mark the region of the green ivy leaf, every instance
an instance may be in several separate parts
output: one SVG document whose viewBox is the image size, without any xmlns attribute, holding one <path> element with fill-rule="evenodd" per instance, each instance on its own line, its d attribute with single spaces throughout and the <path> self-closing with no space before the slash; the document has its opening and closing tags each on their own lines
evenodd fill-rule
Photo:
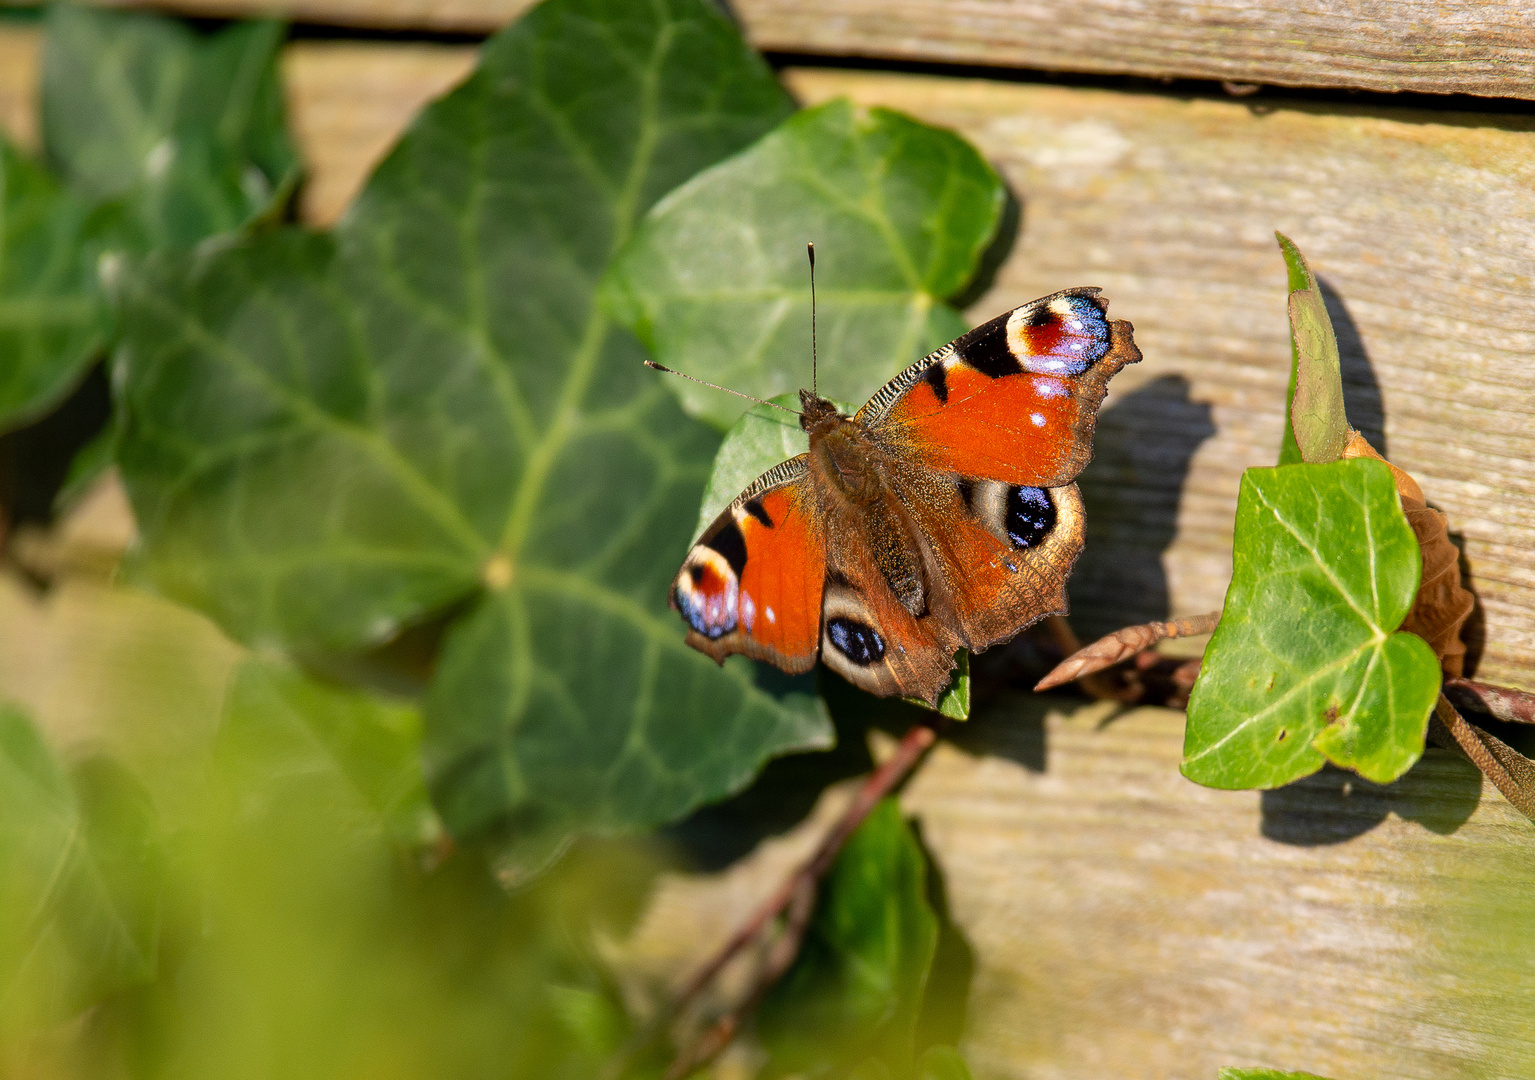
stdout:
<svg viewBox="0 0 1535 1080">
<path fill-rule="evenodd" d="M 89 206 L 57 183 L 43 168 L 29 161 L 0 136 L 0 432 L 20 426 L 47 412 L 76 385 L 89 361 L 100 353 L 108 331 L 109 314 L 98 287 L 95 268 L 86 250 L 92 233 Z"/>
<path fill-rule="evenodd" d="M 114 200 L 118 242 L 132 252 L 165 245 L 184 246 L 273 212 L 287 199 L 297 182 L 298 162 L 287 136 L 277 58 L 285 29 L 275 22 L 240 23 L 205 38 L 180 22 L 146 14 L 119 12 L 62 3 L 49 6 L 43 63 L 42 128 L 48 155 L 76 191 L 93 200 Z"/>
<path fill-rule="evenodd" d="M 197 252 L 158 254 L 125 287 L 119 461 L 144 536 L 136 571 L 166 593 L 204 609 L 242 640 L 345 650 L 390 638 L 402 625 L 457 604 L 427 699 L 425 749 L 434 796 L 453 833 L 511 825 L 547 855 L 566 831 L 652 825 L 742 787 L 770 755 L 830 743 L 831 729 L 806 680 L 789 682 L 744 662 L 719 667 L 690 648 L 666 597 L 719 436 L 686 416 L 643 361 L 642 349 L 595 305 L 596 284 L 645 209 L 682 179 L 757 139 L 792 107 L 770 72 L 705 0 L 675 0 L 638 8 L 621 0 L 551 0 L 485 44 L 476 72 L 420 115 L 333 235 L 277 230 Z"/>
<path fill-rule="evenodd" d="M 1289 430 L 1287 447 L 1292 440 L 1300 460 L 1310 463 L 1324 463 L 1339 460 L 1352 430 L 1345 414 L 1339 349 L 1321 291 L 1302 254 L 1289 239 L 1276 232 L 1292 284 L 1288 304 L 1292 343 L 1292 377 L 1286 421 Z"/>
<path fill-rule="evenodd" d="M 938 922 L 926 898 L 926 857 L 893 798 L 881 801 L 847 843 L 823 884 L 798 958 L 762 1002 L 758 1025 L 774 1070 L 812 1077 L 832 1076 L 872 1055 L 901 1073 L 909 1072 L 914 1052 L 913 1031 L 937 941 Z"/>
<path fill-rule="evenodd" d="M 1223 1067 L 1218 1072 L 1217 1080 L 1326 1080 L 1318 1075 L 1304 1072 L 1290 1072 L 1261 1068 L 1245 1068 Z"/>
<path fill-rule="evenodd" d="M 415 706 L 317 682 L 278 660 L 247 659 L 231 680 L 224 719 L 219 736 L 221 757 L 230 772 L 240 774 L 241 789 L 257 792 L 265 799 L 299 798 L 301 790 L 338 803 L 327 816 L 339 819 L 350 817 L 370 828 L 379 828 L 403 845 L 426 845 L 440 838 L 441 828 L 427 797 L 421 762 L 421 717 Z"/>
<path fill-rule="evenodd" d="M 55 1012 L 55 1022 L 112 990 L 153 977 L 155 971 L 162 855 L 158 819 L 144 789 L 119 766 L 103 758 L 88 759 L 68 772 L 57 763 L 28 719 L 14 706 L 0 704 L 0 984 L 8 989 L 0 1011 L 20 1001 Z"/>
<path fill-rule="evenodd" d="M 727 432 L 717 453 L 701 505 L 694 540 L 758 476 L 785 460 L 806 452 L 808 448 L 808 435 L 799 424 L 798 417 L 782 410 L 799 406 L 797 394 L 785 394 L 769 400 L 775 405 L 756 405 L 738 419 Z M 957 656 L 959 666 L 948 688 L 940 696 L 936 711 L 953 719 L 964 720 L 970 713 L 969 652 L 963 649 Z M 907 698 L 910 703 L 926 709 L 934 708 L 921 698 Z M 844 403 L 834 402 L 844 413 L 850 414 L 856 410 Z"/>
<path fill-rule="evenodd" d="M 1235 524 L 1234 571 L 1222 614 L 1190 698 L 1182 772 L 1199 783 L 1222 788 L 1276 787 L 1317 771 L 1328 759 L 1380 784 L 1396 779 L 1421 756 L 1428 715 L 1439 690 L 1440 672 L 1432 650 L 1420 637 L 1396 630 L 1413 604 L 1422 567 L 1418 544 L 1402 512 L 1389 468 L 1378 460 L 1359 459 L 1328 464 L 1249 469 L 1243 476 Z"/>
<path fill-rule="evenodd" d="M 967 284 L 997 227 L 1005 196 L 1000 178 L 970 145 L 958 136 L 884 109 L 860 110 L 845 101 L 835 101 L 798 114 L 747 151 L 697 176 L 656 206 L 614 269 L 608 296 L 615 310 L 665 365 L 765 399 L 811 384 L 811 296 L 804 244 L 816 242 L 820 391 L 829 398 L 861 402 L 898 371 L 969 328 L 957 311 L 943 303 Z M 726 427 L 742 413 L 738 400 L 676 378 L 669 383 L 691 412 Z"/>
</svg>

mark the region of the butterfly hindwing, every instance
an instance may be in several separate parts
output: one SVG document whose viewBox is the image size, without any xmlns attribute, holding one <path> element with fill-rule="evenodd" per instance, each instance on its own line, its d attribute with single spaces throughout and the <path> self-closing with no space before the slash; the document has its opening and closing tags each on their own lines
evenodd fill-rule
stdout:
<svg viewBox="0 0 1535 1080">
<path fill-rule="evenodd" d="M 778 465 L 749 486 L 704 532 L 689 553 L 671 588 L 671 602 L 689 625 L 688 643 L 717 661 L 737 652 L 771 662 L 792 674 L 809 670 L 816 661 L 826 563 L 823 533 L 815 520 L 806 475 L 806 454 Z"/>
<path fill-rule="evenodd" d="M 1141 359 L 1128 323 L 1109 320 L 1097 289 L 1079 287 L 1034 301 L 979 326 L 901 373 L 871 398 L 855 418 L 893 452 L 942 472 L 1039 488 L 1058 487 L 1071 482 L 1089 460 L 1095 417 L 1110 377 L 1125 365 Z"/>
<path fill-rule="evenodd" d="M 963 645 L 976 652 L 1006 640 L 1044 616 L 1067 612 L 1066 581 L 1083 545 L 1084 516 L 1081 496 L 1075 484 L 1044 488 L 952 475 L 926 481 L 918 498 L 897 478 L 896 485 L 917 528 L 923 533 L 944 585 L 934 605 L 936 616 L 951 625 Z"/>
</svg>

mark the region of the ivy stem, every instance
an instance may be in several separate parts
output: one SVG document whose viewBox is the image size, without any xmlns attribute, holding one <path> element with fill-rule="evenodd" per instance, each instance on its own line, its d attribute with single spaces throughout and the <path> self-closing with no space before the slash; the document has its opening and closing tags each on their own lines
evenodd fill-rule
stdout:
<svg viewBox="0 0 1535 1080">
<path fill-rule="evenodd" d="M 893 791 L 912 771 L 935 742 L 941 726 L 947 726 L 947 720 L 936 716 L 933 722 L 916 722 L 904 735 L 893 754 L 869 775 L 836 822 L 830 827 L 815 850 L 741 926 L 731 938 L 689 979 L 672 1003 L 666 1017 L 677 1017 L 743 949 L 767 933 L 782 915 L 782 927 L 747 995 L 677 1056 L 665 1075 L 668 1080 L 678 1080 L 705 1064 L 728 1046 L 743 1022 L 770 987 L 786 972 L 796 956 L 813 911 L 820 881 L 831 868 L 848 839 L 880 800 Z"/>
</svg>

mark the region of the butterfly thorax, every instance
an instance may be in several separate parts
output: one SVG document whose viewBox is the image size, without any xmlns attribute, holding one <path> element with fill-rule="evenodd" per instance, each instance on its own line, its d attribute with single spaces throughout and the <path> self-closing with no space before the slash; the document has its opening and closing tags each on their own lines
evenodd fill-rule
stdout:
<svg viewBox="0 0 1535 1080">
<path fill-rule="evenodd" d="M 928 585 L 921 546 L 915 531 L 881 467 L 885 455 L 858 421 L 842 415 L 829 403 L 822 402 L 830 412 L 806 425 L 810 433 L 808 472 L 810 484 L 820 500 L 823 520 L 834 523 L 827 544 L 827 571 L 838 575 L 840 560 L 850 555 L 872 561 L 897 600 L 915 618 L 928 613 Z M 804 394 L 809 418 L 809 406 L 818 400 Z"/>
<path fill-rule="evenodd" d="M 812 442 L 818 434 L 823 435 L 834 429 L 843 421 L 847 419 L 833 403 L 807 390 L 801 389 L 799 393 L 802 408 L 801 413 L 801 428 L 812 436 Z"/>
</svg>

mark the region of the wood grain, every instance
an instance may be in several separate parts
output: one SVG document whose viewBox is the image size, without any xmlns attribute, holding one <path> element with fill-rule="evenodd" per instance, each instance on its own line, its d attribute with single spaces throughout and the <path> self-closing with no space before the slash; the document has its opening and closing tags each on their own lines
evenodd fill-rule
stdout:
<svg viewBox="0 0 1535 1080">
<path fill-rule="evenodd" d="M 734 0 L 729 6 L 754 44 L 760 49 L 1093 73 L 1227 80 L 1246 83 L 1535 98 L 1535 7 L 1523 0 L 1447 0 L 1429 5 L 1411 0 L 1329 0 L 1301 5 L 1282 0 Z M 529 0 L 166 0 L 164 6 L 191 14 L 226 17 L 264 13 L 324 24 L 489 33 L 531 7 Z M 141 7 L 143 0 L 108 0 Z"/>
<path fill-rule="evenodd" d="M 1210 79 L 1290 86 L 1315 86 L 1535 98 L 1535 8 L 1522 0 L 1459 0 L 1429 5 L 1408 0 L 1331 0 L 1301 5 L 1282 0 L 827 0 L 737 0 L 737 8 L 758 48 L 1067 71 Z"/>
<path fill-rule="evenodd" d="M 1528 908 L 1535 872 L 1527 851 L 1535 831 L 1462 761 L 1435 749 L 1397 785 L 1380 789 L 1331 770 L 1279 792 L 1218 792 L 1180 778 L 1182 713 L 1148 707 L 1121 714 L 1101 705 L 1074 707 L 1042 697 L 999 702 L 939 747 L 902 796 L 942 874 L 949 908 L 974 960 L 962 1047 L 977 1078 L 1212 1080 L 1219 1065 L 1264 1065 L 1333 1076 L 1428 1080 L 1535 1076 L 1535 1015 L 1527 1008 L 1535 946 Z M 778 880 L 848 793 L 830 792 L 809 823 L 718 874 L 670 874 L 635 935 L 615 951 L 646 986 L 674 985 Z"/>
</svg>

